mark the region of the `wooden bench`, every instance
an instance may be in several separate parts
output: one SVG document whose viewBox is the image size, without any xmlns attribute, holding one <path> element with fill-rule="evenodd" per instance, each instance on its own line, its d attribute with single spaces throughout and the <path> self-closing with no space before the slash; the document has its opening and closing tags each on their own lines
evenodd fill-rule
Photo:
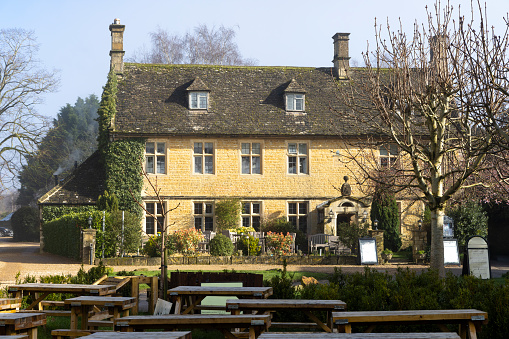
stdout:
<svg viewBox="0 0 509 339">
<path fill-rule="evenodd" d="M 69 310 L 19 310 L 18 313 L 43 313 L 47 315 L 47 316 L 60 317 L 70 317 L 71 315 L 71 311 Z"/>
<path fill-rule="evenodd" d="M 238 332 L 232 332 L 232 329 L 244 328 L 248 329 L 247 338 L 254 339 L 269 328 L 271 324 L 270 315 L 228 315 L 222 314 L 190 315 L 173 314 L 171 315 L 149 316 L 131 316 L 115 319 L 115 331 L 128 332 L 143 331 L 149 329 L 158 329 L 174 331 L 175 330 L 185 330 L 197 328 L 216 329 L 222 332 L 226 338 L 232 339 L 237 338 L 233 333 L 238 334 Z"/>
<path fill-rule="evenodd" d="M 460 339 L 459 334 L 451 332 L 433 333 L 426 332 L 418 333 L 327 333 L 311 332 L 307 333 L 303 332 L 291 332 L 287 333 L 275 332 L 265 332 L 258 337 L 258 339 L 281 339 L 285 338 L 298 339 Z"/>
<path fill-rule="evenodd" d="M 488 320 L 488 316 L 486 312 L 472 309 L 460 309 L 456 310 L 417 310 L 395 311 L 336 312 L 332 313 L 333 322 L 336 326 L 339 332 L 352 333 L 351 324 L 364 325 L 368 325 L 367 333 L 371 332 L 375 326 L 381 324 L 388 325 L 419 324 L 436 324 L 443 331 L 449 331 L 445 324 L 460 324 L 459 333 L 462 339 L 468 338 L 473 339 L 477 338 L 476 332 L 481 330 L 481 324 L 486 324 Z"/>
<path fill-rule="evenodd" d="M 53 339 L 62 339 L 68 337 L 73 338 L 85 336 L 98 332 L 108 332 L 112 333 L 114 331 L 107 331 L 85 330 L 81 330 L 61 329 L 55 329 L 57 330 L 52 330 L 51 333 Z"/>
<path fill-rule="evenodd" d="M 18 309 L 21 307 L 21 298 L 0 298 L 0 311 L 10 311 Z"/>
</svg>

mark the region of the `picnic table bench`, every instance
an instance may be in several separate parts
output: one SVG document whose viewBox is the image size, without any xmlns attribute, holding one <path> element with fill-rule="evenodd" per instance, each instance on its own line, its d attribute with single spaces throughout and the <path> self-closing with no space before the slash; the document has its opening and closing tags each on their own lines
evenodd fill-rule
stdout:
<svg viewBox="0 0 509 339">
<path fill-rule="evenodd" d="M 482 311 L 471 309 L 458 309 L 456 310 L 416 310 L 394 311 L 372 311 L 350 312 L 333 312 L 332 316 L 334 324 L 337 326 L 338 332 L 342 332 L 351 333 L 351 328 L 352 324 L 365 325 L 369 326 L 366 332 L 371 332 L 376 325 L 383 324 L 401 325 L 406 324 L 436 324 L 443 331 L 449 331 L 445 324 L 460 324 L 459 333 L 462 339 L 468 338 L 473 339 L 477 338 L 476 332 L 481 330 L 481 325 L 487 323 L 488 319 L 487 313 Z"/>
<path fill-rule="evenodd" d="M 0 335 L 0 339 L 28 339 L 28 335 Z"/>
<path fill-rule="evenodd" d="M 258 339 L 281 339 L 285 338 L 298 339 L 460 339 L 459 334 L 452 332 L 430 333 L 429 332 L 413 333 L 327 333 L 323 332 L 319 333 L 314 332 L 310 333 L 298 332 L 265 332 L 258 337 Z"/>
<path fill-rule="evenodd" d="M 142 339 L 192 339 L 191 332 L 187 331 L 161 332 L 122 332 L 122 333 L 110 331 L 82 330 L 74 330 L 58 329 L 51 332 L 53 339 L 62 339 L 65 337 L 72 337 L 70 338 L 86 336 L 87 338 L 102 339 L 133 339 L 137 338 Z"/>
<path fill-rule="evenodd" d="M 338 300 L 317 300 L 295 299 L 227 299 L 225 308 L 233 314 L 239 314 L 242 310 L 246 315 L 246 312 L 256 312 L 256 314 L 269 314 L 276 311 L 284 310 L 301 311 L 311 319 L 314 323 L 272 323 L 272 327 L 317 327 L 327 332 L 332 332 L 332 312 L 345 310 L 346 306 L 345 302 Z M 319 311 L 327 311 L 326 323 L 323 322 L 313 313 Z"/>
<path fill-rule="evenodd" d="M 115 323 L 115 331 L 128 332 L 143 331 L 147 329 L 178 330 L 182 330 L 198 328 L 216 329 L 222 332 L 226 338 L 233 339 L 237 338 L 235 334 L 241 333 L 231 329 L 244 328 L 248 329 L 248 339 L 254 339 L 269 328 L 271 324 L 270 315 L 227 315 L 223 314 L 191 315 L 172 314 L 174 315 L 146 316 L 129 316 L 113 320 Z"/>
<path fill-rule="evenodd" d="M 179 286 L 168 290 L 168 294 L 172 299 L 175 304 L 175 314 L 187 314 L 192 312 L 195 308 L 207 296 L 226 296 L 242 298 L 252 298 L 265 299 L 273 293 L 272 287 L 231 287 L 209 286 Z"/>
<path fill-rule="evenodd" d="M 12 310 L 16 310 L 17 308 L 21 307 L 21 298 L 0 298 L 0 311 Z"/>
<path fill-rule="evenodd" d="M 14 335 L 27 333 L 28 337 L 31 339 L 37 339 L 37 328 L 42 325 L 46 325 L 46 315 L 43 313 L 0 313 L 0 335 Z"/>
</svg>

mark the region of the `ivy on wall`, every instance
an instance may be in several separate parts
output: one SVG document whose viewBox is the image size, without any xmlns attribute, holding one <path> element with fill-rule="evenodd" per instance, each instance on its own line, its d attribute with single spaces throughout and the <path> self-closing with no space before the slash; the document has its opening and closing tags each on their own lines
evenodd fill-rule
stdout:
<svg viewBox="0 0 509 339">
<path fill-rule="evenodd" d="M 103 161 L 105 156 L 105 151 L 109 143 L 109 129 L 111 126 L 111 122 L 116 113 L 116 95 L 118 90 L 117 87 L 117 78 L 115 73 L 111 69 L 107 78 L 107 82 L 103 89 L 100 105 L 98 111 L 99 118 L 98 119 L 99 130 L 98 133 L 98 148 L 101 154 Z"/>
</svg>

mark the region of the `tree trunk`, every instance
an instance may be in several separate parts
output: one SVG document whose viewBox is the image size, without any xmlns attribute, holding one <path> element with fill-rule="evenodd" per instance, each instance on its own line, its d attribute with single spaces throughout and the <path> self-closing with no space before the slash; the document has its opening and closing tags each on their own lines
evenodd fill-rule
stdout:
<svg viewBox="0 0 509 339">
<path fill-rule="evenodd" d="M 444 257 L 443 238 L 443 230 L 444 214 L 445 207 L 440 207 L 431 211 L 431 253 L 430 268 L 438 270 L 440 277 L 445 277 Z"/>
</svg>

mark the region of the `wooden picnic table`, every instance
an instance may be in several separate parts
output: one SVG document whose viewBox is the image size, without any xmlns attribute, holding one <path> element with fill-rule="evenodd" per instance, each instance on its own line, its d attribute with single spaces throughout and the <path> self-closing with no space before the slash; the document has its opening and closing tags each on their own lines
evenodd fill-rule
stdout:
<svg viewBox="0 0 509 339">
<path fill-rule="evenodd" d="M 114 293 L 116 286 L 114 285 L 97 285 L 75 284 L 61 284 L 39 283 L 27 283 L 23 284 L 11 285 L 8 288 L 8 292 L 14 294 L 16 298 L 21 298 L 27 294 L 35 294 L 35 300 L 25 310 L 31 310 L 36 308 L 39 310 L 43 310 L 41 303 L 49 294 L 56 293 L 67 293 L 74 294 L 79 296 L 84 295 L 91 295 L 102 296 Z"/>
<path fill-rule="evenodd" d="M 315 332 L 308 333 L 300 332 L 265 332 L 258 337 L 258 339 L 282 339 L 286 338 L 297 339 L 460 339 L 459 334 L 452 332 L 430 333 L 429 332 L 411 333 L 327 333 L 323 332 L 319 333 Z"/>
<path fill-rule="evenodd" d="M 120 333 L 116 332 L 97 332 L 86 336 L 87 339 L 91 338 L 92 339 L 149 339 L 192 339 L 191 331 L 175 331 L 173 332 L 124 332 Z"/>
<path fill-rule="evenodd" d="M 27 339 L 29 338 L 28 335 L 0 335 L 0 339 Z"/>
<path fill-rule="evenodd" d="M 227 339 L 237 339 L 236 334 L 245 334 L 240 332 L 237 332 L 233 329 L 242 328 L 248 328 L 248 339 L 254 339 L 269 328 L 271 324 L 270 315 L 233 315 L 221 314 L 191 315 L 173 314 L 171 315 L 165 315 L 131 316 L 115 319 L 115 331 L 130 332 L 143 331 L 149 329 L 176 330 L 184 330 L 197 328 L 214 329 L 221 331 Z"/>
<path fill-rule="evenodd" d="M 313 322 L 311 325 L 316 326 L 326 332 L 332 332 L 332 312 L 345 310 L 347 304 L 340 300 L 317 300 L 295 299 L 227 299 L 225 308 L 233 314 L 239 314 L 242 310 L 246 315 L 246 312 L 256 312 L 256 314 L 269 314 L 276 311 L 284 310 L 301 311 L 307 315 Z M 327 311 L 326 321 L 326 325 L 313 313 L 319 311 Z M 297 327 L 302 324 L 289 323 L 291 324 L 277 323 L 271 323 L 275 327 Z"/>
<path fill-rule="evenodd" d="M 81 314 L 81 329 L 85 330 L 89 329 L 89 316 L 95 307 L 107 309 L 107 314 L 116 318 L 129 315 L 129 311 L 137 305 L 135 297 L 120 297 L 98 296 L 81 296 L 79 297 L 70 298 L 65 300 L 64 304 L 71 308 L 71 322 L 70 326 L 71 330 L 77 329 L 78 317 Z M 113 322 L 111 322 L 111 326 L 113 326 Z"/>
<path fill-rule="evenodd" d="M 0 335 L 14 335 L 21 334 L 27 332 L 29 339 L 37 339 L 37 330 L 38 326 L 46 325 L 46 315 L 43 313 L 0 313 Z"/>
<path fill-rule="evenodd" d="M 16 309 L 21 307 L 21 299 L 19 298 L 0 298 L 0 311 L 11 310 L 16 310 Z"/>
<path fill-rule="evenodd" d="M 369 325 L 367 332 L 371 332 L 376 325 L 381 324 L 401 325 L 412 324 L 436 324 L 443 331 L 449 331 L 445 324 L 460 324 L 459 333 L 461 338 L 464 339 L 468 338 L 473 339 L 477 338 L 476 332 L 480 331 L 481 325 L 487 323 L 488 317 L 486 312 L 473 309 L 457 309 L 455 310 L 416 310 L 394 311 L 372 311 L 350 312 L 333 312 L 333 322 L 337 327 L 339 332 L 351 333 L 351 328 L 352 324 L 365 325 Z"/>
<path fill-rule="evenodd" d="M 237 297 L 242 299 L 247 298 L 254 298 L 265 299 L 273 293 L 272 287 L 231 287 L 209 286 L 179 286 L 168 290 L 168 294 L 172 299 L 175 304 L 175 314 L 187 314 L 194 310 L 196 306 L 200 304 L 203 299 L 207 296 L 228 296 Z M 185 307 L 182 311 L 184 304 L 185 302 Z"/>
</svg>

